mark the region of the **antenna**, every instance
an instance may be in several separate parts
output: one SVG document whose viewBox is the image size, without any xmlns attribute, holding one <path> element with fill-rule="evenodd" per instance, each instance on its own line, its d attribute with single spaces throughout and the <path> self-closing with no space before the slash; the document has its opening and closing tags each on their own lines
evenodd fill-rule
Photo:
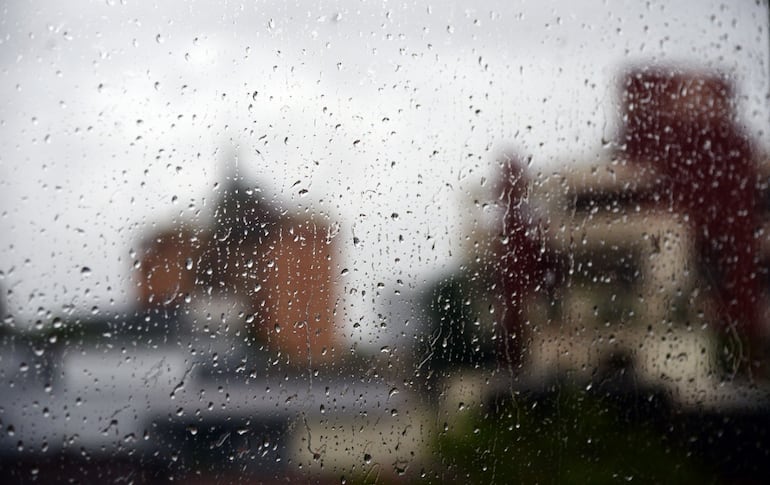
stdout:
<svg viewBox="0 0 770 485">
<path fill-rule="evenodd" d="M 241 181 L 242 177 L 240 166 L 241 152 L 239 145 L 230 145 L 221 151 L 219 167 L 219 179 L 221 184 L 226 187 L 237 184 Z"/>
</svg>

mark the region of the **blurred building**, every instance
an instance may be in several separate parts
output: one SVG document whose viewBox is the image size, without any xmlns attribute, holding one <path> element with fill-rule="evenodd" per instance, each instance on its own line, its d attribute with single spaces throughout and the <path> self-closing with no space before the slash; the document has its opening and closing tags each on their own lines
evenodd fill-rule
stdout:
<svg viewBox="0 0 770 485">
<path fill-rule="evenodd" d="M 628 354 L 644 378 L 667 381 L 681 388 L 702 388 L 724 371 L 724 367 L 752 372 L 763 363 L 767 326 L 763 319 L 767 306 L 761 237 L 767 216 L 760 202 L 765 199 L 759 158 L 737 120 L 732 84 L 724 76 L 710 72 L 670 68 L 632 67 L 621 76 L 620 93 L 622 119 L 616 151 L 608 162 L 583 168 L 571 168 L 542 182 L 533 195 L 548 207 L 548 245 L 561 254 L 569 284 L 564 290 L 560 326 L 546 326 L 534 335 L 530 364 L 545 371 L 557 365 L 589 372 L 611 355 Z"/>
<path fill-rule="evenodd" d="M 722 77 L 714 74 L 640 69 L 628 73 L 623 87 L 624 127 L 621 137 L 621 154 L 638 168 L 652 171 L 659 182 L 659 188 L 641 195 L 653 209 L 657 206 L 686 215 L 701 278 L 707 282 L 710 296 L 718 302 L 715 323 L 722 328 L 732 328 L 749 338 L 759 337 L 760 327 L 758 307 L 760 300 L 760 284 L 756 274 L 758 241 L 755 236 L 758 226 L 759 176 L 756 157 L 749 141 L 737 122 L 732 85 Z"/>
<path fill-rule="evenodd" d="M 239 354 L 231 349 L 233 340 L 277 352 L 281 360 L 288 360 L 300 365 L 327 360 L 332 356 L 337 335 L 334 324 L 335 290 L 332 270 L 336 253 L 326 225 L 310 218 L 294 217 L 280 211 L 259 189 L 246 186 L 234 176 L 223 190 L 216 206 L 211 224 L 199 227 L 176 226 L 161 231 L 146 238 L 142 254 L 138 280 L 140 304 L 146 309 L 158 309 L 176 315 L 197 335 L 219 336 L 220 356 Z"/>
</svg>

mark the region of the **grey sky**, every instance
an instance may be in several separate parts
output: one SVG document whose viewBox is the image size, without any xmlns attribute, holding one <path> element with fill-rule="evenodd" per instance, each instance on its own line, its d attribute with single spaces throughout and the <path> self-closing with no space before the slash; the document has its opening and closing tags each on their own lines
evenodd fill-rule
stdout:
<svg viewBox="0 0 770 485">
<path fill-rule="evenodd" d="M 25 325 L 39 308 L 57 313 L 69 305 L 77 315 L 96 307 L 109 312 L 126 308 L 134 300 L 130 250 L 151 224 L 202 218 L 221 170 L 223 151 L 239 153 L 239 167 L 250 182 L 261 181 L 286 207 L 324 213 L 338 226 L 344 266 L 352 270 L 346 283 L 345 325 L 363 321 L 363 332 L 350 334 L 367 345 L 380 302 L 373 296 L 378 282 L 391 294 L 397 278 L 416 288 L 438 271 L 448 271 L 463 255 L 458 236 L 470 212 L 467 191 L 479 191 L 481 176 L 489 176 L 494 149 L 510 144 L 533 156 L 536 169 L 602 160 L 602 137 L 611 139 L 618 114 L 614 101 L 617 70 L 630 63 L 659 62 L 721 69 L 734 75 L 741 97 L 741 116 L 760 145 L 768 148 L 768 10 L 765 2 L 474 2 L 472 7 L 452 3 L 324 2 L 306 7 L 303 2 L 112 2 L 5 2 L 0 13 L 0 88 L 4 95 L 0 104 L 0 211 L 1 284 L 12 291 L 6 300 L 19 325 Z M 353 246 L 353 233 L 362 241 Z"/>
</svg>

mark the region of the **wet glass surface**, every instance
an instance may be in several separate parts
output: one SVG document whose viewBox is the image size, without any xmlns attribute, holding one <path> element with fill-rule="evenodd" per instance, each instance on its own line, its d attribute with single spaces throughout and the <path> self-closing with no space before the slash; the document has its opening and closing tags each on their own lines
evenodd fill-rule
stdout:
<svg viewBox="0 0 770 485">
<path fill-rule="evenodd" d="M 315 4 L 188 2 L 151 4 L 113 0 L 102 2 L 5 2 L 0 10 L 0 128 L 0 472 L 7 483 L 436 483 L 761 482 L 770 470 L 770 276 L 770 40 L 768 2 L 475 3 L 408 4 L 349 2 Z"/>
</svg>

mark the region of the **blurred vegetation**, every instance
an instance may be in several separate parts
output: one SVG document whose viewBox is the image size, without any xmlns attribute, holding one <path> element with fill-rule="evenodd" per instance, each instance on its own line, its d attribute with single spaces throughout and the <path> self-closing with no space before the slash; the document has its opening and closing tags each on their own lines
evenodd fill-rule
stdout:
<svg viewBox="0 0 770 485">
<path fill-rule="evenodd" d="M 459 366 L 474 366 L 494 361 L 494 347 L 491 338 L 491 324 L 484 319 L 484 305 L 488 308 L 491 304 L 488 296 L 481 285 L 465 277 L 455 277 L 446 281 L 435 289 L 432 295 L 431 311 L 436 341 L 432 347 L 433 357 L 432 365 L 440 369 Z"/>
<path fill-rule="evenodd" d="M 681 445 L 666 438 L 664 428 L 652 418 L 640 419 L 624 408 L 625 404 L 568 387 L 538 399 L 506 399 L 482 412 L 468 412 L 447 425 L 434 444 L 437 463 L 433 473 L 425 476 L 426 482 L 459 483 L 612 483 L 631 481 L 645 483 L 706 483 L 713 476 L 708 468 L 689 455 Z"/>
</svg>

